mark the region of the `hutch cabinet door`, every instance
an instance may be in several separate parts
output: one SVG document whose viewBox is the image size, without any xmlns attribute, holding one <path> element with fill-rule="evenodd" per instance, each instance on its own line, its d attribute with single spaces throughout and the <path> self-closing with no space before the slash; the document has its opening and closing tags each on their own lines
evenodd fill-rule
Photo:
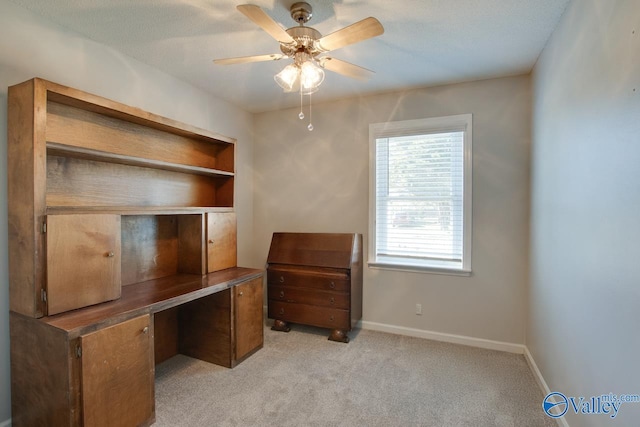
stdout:
<svg viewBox="0 0 640 427">
<path fill-rule="evenodd" d="M 209 273 L 233 267 L 235 267 L 237 262 L 236 219 L 235 213 L 230 212 L 226 213 L 207 213 L 207 247 L 208 269 Z"/>
<path fill-rule="evenodd" d="M 263 279 L 261 277 L 234 287 L 235 313 L 235 360 L 240 359 L 256 349 L 262 347 L 263 343 Z"/>
<path fill-rule="evenodd" d="M 153 339 L 149 315 L 144 315 L 80 337 L 81 356 L 82 413 L 84 426 L 135 426 L 152 420 L 155 414 L 154 395 Z"/>
<path fill-rule="evenodd" d="M 119 298 L 121 294 L 121 221 L 120 215 L 104 214 L 79 214 L 77 215 L 48 215 L 47 220 L 46 245 L 47 263 L 47 301 L 48 315 L 51 315 Z"/>
</svg>

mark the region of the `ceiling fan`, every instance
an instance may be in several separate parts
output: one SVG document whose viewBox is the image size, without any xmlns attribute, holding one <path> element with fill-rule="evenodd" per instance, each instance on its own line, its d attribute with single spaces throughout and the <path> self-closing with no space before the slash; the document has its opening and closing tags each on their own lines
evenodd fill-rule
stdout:
<svg viewBox="0 0 640 427">
<path fill-rule="evenodd" d="M 224 65 L 277 60 L 285 58 L 292 58 L 294 62 L 286 67 L 274 77 L 277 83 L 287 92 L 300 91 L 301 95 L 309 95 L 317 90 L 324 78 L 323 68 L 349 77 L 363 80 L 369 78 L 374 72 L 350 63 L 322 54 L 383 34 L 384 28 L 376 18 L 369 17 L 325 36 L 315 29 L 304 25 L 312 18 L 312 6 L 305 2 L 295 2 L 290 9 L 291 16 L 298 25 L 285 30 L 258 6 L 249 4 L 238 5 L 237 9 L 266 32 L 280 44 L 281 53 L 222 59 L 215 59 L 214 63 Z"/>
</svg>

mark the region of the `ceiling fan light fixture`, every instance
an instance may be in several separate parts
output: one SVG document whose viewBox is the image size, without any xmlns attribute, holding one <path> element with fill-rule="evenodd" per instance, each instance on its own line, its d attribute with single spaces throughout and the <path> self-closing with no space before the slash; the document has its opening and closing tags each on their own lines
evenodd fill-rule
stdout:
<svg viewBox="0 0 640 427">
<path fill-rule="evenodd" d="M 305 95 L 309 95 L 317 91 L 319 87 L 324 80 L 324 70 L 312 59 L 303 62 L 300 68 L 300 91 Z"/>
<path fill-rule="evenodd" d="M 282 70 L 274 76 L 274 79 L 279 86 L 286 92 L 292 92 L 297 85 L 296 84 L 300 76 L 300 69 L 297 65 L 293 64 L 289 64 Z"/>
</svg>

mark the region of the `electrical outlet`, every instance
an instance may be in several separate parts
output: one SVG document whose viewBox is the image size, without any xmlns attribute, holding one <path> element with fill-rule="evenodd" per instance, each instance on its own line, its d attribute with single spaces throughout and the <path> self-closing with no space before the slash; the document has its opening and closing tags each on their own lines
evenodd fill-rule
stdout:
<svg viewBox="0 0 640 427">
<path fill-rule="evenodd" d="M 416 304 L 415 313 L 417 315 L 422 315 L 422 305 L 420 304 Z"/>
</svg>

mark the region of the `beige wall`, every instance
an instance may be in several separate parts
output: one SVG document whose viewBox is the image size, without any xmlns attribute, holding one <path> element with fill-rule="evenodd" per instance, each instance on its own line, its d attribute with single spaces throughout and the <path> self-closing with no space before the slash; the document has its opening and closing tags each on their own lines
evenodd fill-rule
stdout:
<svg viewBox="0 0 640 427">
<path fill-rule="evenodd" d="M 572 2 L 535 67 L 532 160 L 531 267 L 527 345 L 551 390 L 577 397 L 629 393 L 640 394 L 640 335 L 638 331 L 640 323 L 640 179 L 640 2 L 636 0 L 582 0 Z M 624 403 L 615 422 L 604 416 L 566 415 L 571 425 L 588 426 L 614 425 L 619 426 L 640 425 L 640 403 Z"/>
<path fill-rule="evenodd" d="M 239 263 L 249 265 L 251 261 L 252 217 L 252 137 L 250 133 L 252 116 L 228 104 L 206 95 L 201 91 L 109 48 L 86 39 L 50 23 L 8 2 L 2 1 L 0 5 L 0 164 L 0 425 L 10 417 L 9 344 L 8 316 L 7 182 L 6 167 L 6 119 L 7 87 L 37 76 L 103 96 L 165 116 L 226 135 L 238 138 L 236 161 L 239 172 L 236 179 L 236 203 L 239 225 Z"/>
<path fill-rule="evenodd" d="M 364 235 L 366 249 L 368 230 L 368 125 L 372 123 L 469 113 L 473 113 L 473 276 L 465 277 L 400 272 L 365 268 L 364 285 L 364 320 L 388 325 L 520 344 L 524 344 L 525 283 L 527 279 L 529 182 L 530 100 L 530 81 L 528 75 L 373 96 L 317 105 L 313 107 L 314 132 L 306 131 L 306 120 L 300 122 L 297 109 L 257 114 L 255 121 L 254 167 L 256 172 L 254 206 L 255 256 L 257 265 L 265 263 L 272 233 L 276 231 L 320 232 L 358 232 Z M 422 303 L 423 315 L 414 315 L 416 303 Z M 332 75 L 323 83 L 330 85 Z"/>
</svg>

